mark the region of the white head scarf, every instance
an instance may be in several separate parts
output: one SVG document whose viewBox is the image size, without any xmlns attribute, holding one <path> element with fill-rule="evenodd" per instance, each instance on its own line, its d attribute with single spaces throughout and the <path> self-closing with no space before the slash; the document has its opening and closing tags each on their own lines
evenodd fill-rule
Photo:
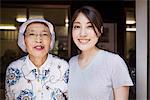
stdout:
<svg viewBox="0 0 150 100">
<path fill-rule="evenodd" d="M 42 22 L 48 25 L 51 35 L 51 39 L 50 50 L 52 50 L 54 46 L 55 40 L 55 34 L 53 25 L 49 22 L 47 21 L 43 18 L 32 18 L 34 19 L 29 19 L 21 25 L 19 29 L 18 41 L 18 45 L 24 52 L 28 52 L 27 51 L 24 39 L 24 33 L 27 27 L 27 25 L 31 24 L 29 23 L 38 22 Z"/>
</svg>

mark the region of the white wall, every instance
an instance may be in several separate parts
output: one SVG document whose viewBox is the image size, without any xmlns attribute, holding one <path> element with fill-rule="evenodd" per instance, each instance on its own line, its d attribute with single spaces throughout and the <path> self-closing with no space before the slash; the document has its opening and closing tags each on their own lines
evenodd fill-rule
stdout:
<svg viewBox="0 0 150 100">
<path fill-rule="evenodd" d="M 147 27 L 148 19 L 147 21 L 148 17 L 147 12 L 148 8 L 147 7 L 147 2 L 149 1 L 145 0 L 136 0 L 136 30 L 137 28 L 136 35 L 136 100 L 147 100 L 147 81 L 148 83 L 147 78 L 147 48 L 148 50 L 147 45 L 148 40 L 147 37 L 148 33 L 147 29 L 148 31 L 148 25 Z"/>
</svg>

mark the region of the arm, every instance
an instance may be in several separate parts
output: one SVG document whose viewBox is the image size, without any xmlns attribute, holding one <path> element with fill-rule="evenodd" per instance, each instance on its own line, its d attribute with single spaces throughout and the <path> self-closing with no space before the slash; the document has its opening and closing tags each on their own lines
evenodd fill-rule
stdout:
<svg viewBox="0 0 150 100">
<path fill-rule="evenodd" d="M 14 96 L 15 97 L 13 92 L 12 91 L 10 86 L 8 85 L 10 84 L 9 80 L 10 80 L 8 76 L 9 76 L 8 70 L 8 68 L 6 72 L 5 85 L 5 100 L 14 100 Z"/>
<path fill-rule="evenodd" d="M 114 94 L 115 100 L 128 100 L 129 91 L 129 87 L 127 86 L 124 86 L 114 89 Z"/>
</svg>

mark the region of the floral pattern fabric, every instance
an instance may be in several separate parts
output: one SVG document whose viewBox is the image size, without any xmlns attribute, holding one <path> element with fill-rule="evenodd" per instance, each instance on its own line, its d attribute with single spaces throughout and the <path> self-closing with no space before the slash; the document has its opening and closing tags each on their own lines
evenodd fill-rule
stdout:
<svg viewBox="0 0 150 100">
<path fill-rule="evenodd" d="M 48 100 L 64 100 L 64 95 L 67 91 L 67 89 L 69 70 L 68 71 L 69 66 L 68 63 L 64 60 L 60 59 L 49 54 L 47 59 L 45 62 L 39 69 L 35 67 L 35 66 L 30 60 L 28 56 L 26 56 L 10 64 L 7 69 L 6 76 L 6 82 L 5 80 L 6 86 L 6 100 Z"/>
</svg>

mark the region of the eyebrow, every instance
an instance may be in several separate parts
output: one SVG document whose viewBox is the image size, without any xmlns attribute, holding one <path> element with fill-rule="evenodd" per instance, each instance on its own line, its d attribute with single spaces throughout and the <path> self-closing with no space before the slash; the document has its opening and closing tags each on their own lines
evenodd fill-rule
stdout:
<svg viewBox="0 0 150 100">
<path fill-rule="evenodd" d="M 80 24 L 80 22 L 73 22 L 73 24 Z"/>
<path fill-rule="evenodd" d="M 74 22 L 74 24 L 80 24 L 80 22 Z M 87 24 L 93 24 L 91 22 L 87 22 Z"/>
<path fill-rule="evenodd" d="M 93 24 L 90 22 L 86 23 L 89 24 Z"/>
</svg>

